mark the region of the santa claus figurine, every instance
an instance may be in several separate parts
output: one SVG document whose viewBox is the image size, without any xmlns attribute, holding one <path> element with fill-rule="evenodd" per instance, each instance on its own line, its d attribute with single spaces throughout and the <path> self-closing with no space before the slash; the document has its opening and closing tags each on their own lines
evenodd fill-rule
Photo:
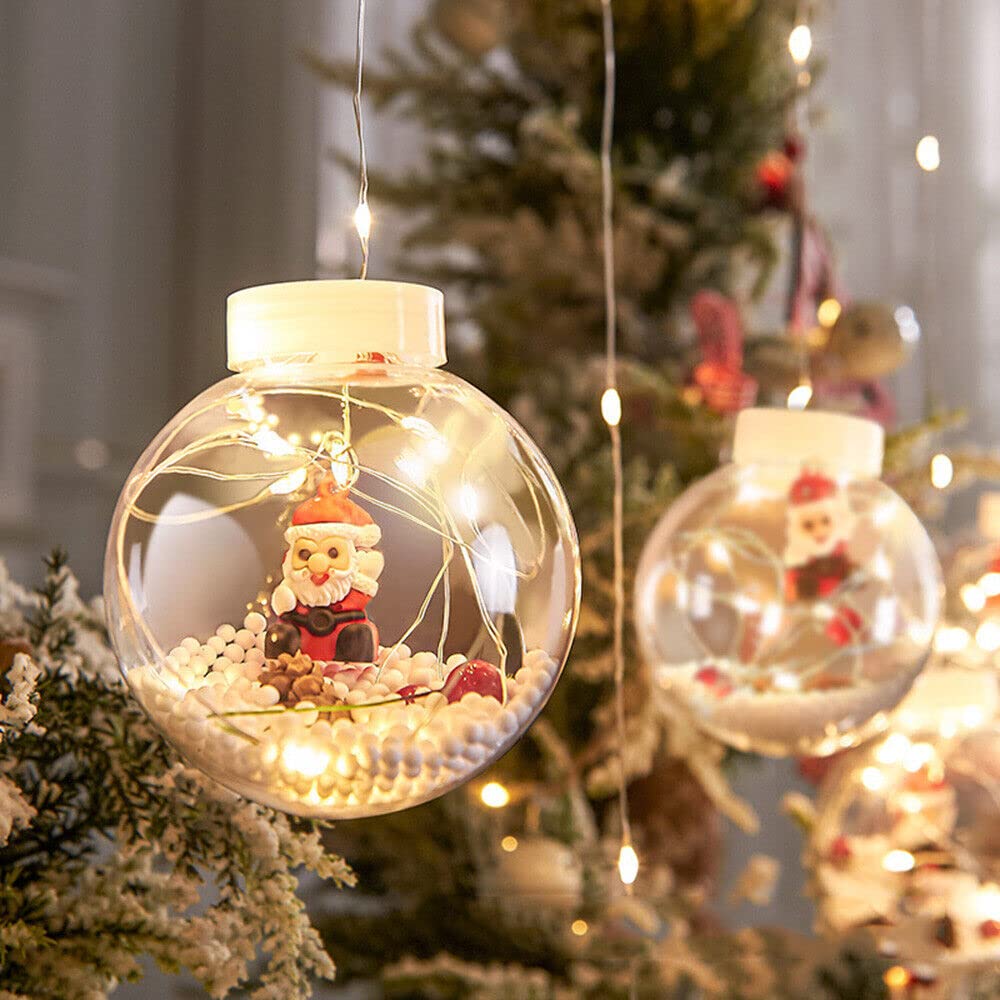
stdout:
<svg viewBox="0 0 1000 1000">
<path fill-rule="evenodd" d="M 376 592 L 384 561 L 382 554 L 374 549 L 382 533 L 369 514 L 350 499 L 329 474 L 320 481 L 315 495 L 298 506 L 284 537 L 288 547 L 282 564 L 283 578 L 271 595 L 271 608 L 275 618 L 268 630 L 265 652 L 270 659 L 282 654 L 302 652 L 315 660 L 342 663 L 373 663 L 379 649 L 378 630 L 365 613 L 367 605 Z"/>
<path fill-rule="evenodd" d="M 786 601 L 812 600 L 829 597 L 856 568 L 847 555 L 847 544 L 852 532 L 854 516 L 842 491 L 834 480 L 818 472 L 806 470 L 801 473 L 791 486 L 788 497 L 786 547 L 784 552 Z"/>
</svg>

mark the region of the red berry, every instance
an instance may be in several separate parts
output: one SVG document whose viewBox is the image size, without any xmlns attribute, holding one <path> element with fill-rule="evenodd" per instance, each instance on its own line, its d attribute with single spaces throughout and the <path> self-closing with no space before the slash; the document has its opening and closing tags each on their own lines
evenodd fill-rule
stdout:
<svg viewBox="0 0 1000 1000">
<path fill-rule="evenodd" d="M 838 835 L 831 844 L 829 849 L 828 856 L 831 861 L 836 864 L 843 864 L 847 862 L 852 858 L 853 852 L 847 837 L 843 835 Z"/>
<path fill-rule="evenodd" d="M 415 684 L 411 684 L 400 688 L 396 693 L 406 704 L 414 704 L 416 694 L 429 691 L 428 688 Z"/>
<path fill-rule="evenodd" d="M 713 666 L 708 666 L 700 669 L 695 675 L 695 679 L 713 689 L 713 693 L 720 698 L 729 694 L 732 690 L 732 686 L 728 681 L 723 673 Z"/>
<path fill-rule="evenodd" d="M 458 701 L 467 694 L 475 692 L 485 697 L 492 697 L 501 702 L 503 701 L 503 688 L 502 681 L 498 668 L 492 664 L 479 659 L 467 661 L 454 668 L 449 674 L 442 689 L 443 693 L 449 703 Z"/>
<path fill-rule="evenodd" d="M 1000 937 L 1000 921 L 993 919 L 987 919 L 980 924 L 979 931 L 981 937 L 990 939 Z"/>
<path fill-rule="evenodd" d="M 790 161 L 795 162 L 799 161 L 805 152 L 805 143 L 802 137 L 796 134 L 790 134 L 784 139 L 783 150 L 784 154 Z"/>
</svg>

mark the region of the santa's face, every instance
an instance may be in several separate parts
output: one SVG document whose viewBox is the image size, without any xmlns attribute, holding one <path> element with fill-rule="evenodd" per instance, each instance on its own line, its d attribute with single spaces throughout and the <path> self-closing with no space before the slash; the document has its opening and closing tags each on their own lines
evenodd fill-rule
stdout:
<svg viewBox="0 0 1000 1000">
<path fill-rule="evenodd" d="M 834 527 L 833 519 L 829 510 L 820 510 L 818 511 L 806 511 L 797 517 L 797 526 L 799 531 L 813 542 L 817 549 L 822 549 L 827 546 L 832 536 Z"/>
<path fill-rule="evenodd" d="M 356 560 L 354 545 L 351 540 L 338 535 L 330 535 L 316 539 L 305 537 L 295 539 L 286 554 L 283 564 L 284 577 L 299 603 L 313 607 L 322 607 L 337 603 L 345 597 L 350 590 Z"/>
</svg>

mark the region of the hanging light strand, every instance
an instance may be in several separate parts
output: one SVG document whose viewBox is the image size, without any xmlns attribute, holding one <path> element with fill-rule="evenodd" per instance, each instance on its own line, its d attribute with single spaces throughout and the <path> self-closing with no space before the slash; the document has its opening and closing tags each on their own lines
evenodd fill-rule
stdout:
<svg viewBox="0 0 1000 1000">
<path fill-rule="evenodd" d="M 363 123 L 362 100 L 366 0 L 358 0 L 357 29 L 355 55 L 355 85 L 353 99 L 353 105 L 359 151 L 359 185 L 358 204 L 353 217 L 361 248 L 361 264 L 359 277 L 363 279 L 367 278 L 369 255 L 369 241 L 372 219 L 368 201 L 368 172 Z"/>
<path fill-rule="evenodd" d="M 805 200 L 804 163 L 797 167 L 803 173 L 801 203 L 796 210 L 793 222 L 793 275 L 788 318 L 798 366 L 798 382 L 788 395 L 787 408 L 799 411 L 807 407 L 813 396 L 809 351 L 805 332 L 800 326 L 801 318 L 796 315 L 797 308 L 795 302 L 800 284 L 804 279 L 806 245 L 807 211 Z M 788 51 L 796 68 L 796 91 L 792 106 L 795 133 L 805 142 L 809 133 L 808 93 L 812 75 L 808 68 L 813 48 L 813 38 L 811 24 L 811 3 L 801 3 L 796 13 L 795 22 L 788 39 Z"/>
<path fill-rule="evenodd" d="M 621 400 L 617 385 L 617 312 L 615 282 L 612 157 L 616 73 L 613 16 L 610 0 L 602 0 L 602 30 L 605 74 L 600 153 L 602 208 L 602 238 L 606 343 L 605 388 L 601 401 L 601 411 L 610 433 L 613 480 L 613 658 L 615 693 L 615 711 L 619 759 L 619 800 L 622 839 L 618 862 L 619 874 L 627 888 L 634 882 L 638 871 L 638 859 L 632 844 L 627 798 L 626 731 L 624 696 L 624 632 L 625 600 L 624 571 L 624 487 L 620 421 L 621 417 Z"/>
</svg>

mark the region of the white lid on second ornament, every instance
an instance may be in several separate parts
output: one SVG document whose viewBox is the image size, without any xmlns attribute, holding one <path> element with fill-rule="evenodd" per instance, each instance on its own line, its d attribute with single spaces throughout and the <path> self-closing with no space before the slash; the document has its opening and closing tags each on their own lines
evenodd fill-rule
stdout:
<svg viewBox="0 0 1000 1000">
<path fill-rule="evenodd" d="M 884 431 L 880 425 L 865 419 L 843 414 L 818 411 L 805 411 L 771 408 L 754 408 L 741 411 L 737 417 L 733 450 L 733 462 L 738 465 L 771 464 L 807 464 L 814 463 L 844 471 L 860 478 L 877 477 L 881 475 L 884 452 Z"/>
<path fill-rule="evenodd" d="M 232 293 L 227 300 L 227 364 L 232 371 L 242 371 L 257 365 L 274 362 L 305 361 L 333 364 L 378 358 L 410 365 L 438 367 L 446 362 L 443 294 L 432 287 L 413 283 L 353 279 L 296 281 L 251 287 Z"/>
</svg>

